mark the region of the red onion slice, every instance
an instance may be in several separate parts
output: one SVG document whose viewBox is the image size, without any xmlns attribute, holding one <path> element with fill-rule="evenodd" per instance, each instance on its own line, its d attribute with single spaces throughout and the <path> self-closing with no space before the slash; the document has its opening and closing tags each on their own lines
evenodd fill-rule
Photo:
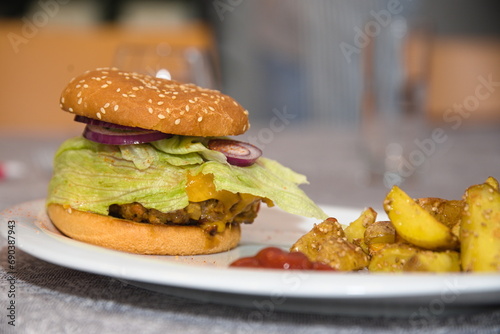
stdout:
<svg viewBox="0 0 500 334">
<path fill-rule="evenodd" d="M 242 167 L 246 167 L 251 165 L 262 155 L 262 151 L 254 145 L 244 142 L 234 140 L 226 139 L 213 139 L 208 142 L 208 148 L 222 153 L 225 155 L 229 164 Z"/>
<path fill-rule="evenodd" d="M 135 128 L 135 130 L 117 129 L 110 128 L 89 124 L 85 128 L 83 134 L 86 139 L 103 144 L 114 145 L 122 145 L 141 144 L 172 137 L 172 135 L 163 133 L 158 131 L 139 129 Z"/>
<path fill-rule="evenodd" d="M 79 115 L 75 115 L 74 121 L 80 122 L 82 123 L 110 128 L 129 130 L 137 130 L 142 128 L 133 127 L 129 126 L 125 126 L 117 124 L 94 119 L 84 116 Z"/>
</svg>

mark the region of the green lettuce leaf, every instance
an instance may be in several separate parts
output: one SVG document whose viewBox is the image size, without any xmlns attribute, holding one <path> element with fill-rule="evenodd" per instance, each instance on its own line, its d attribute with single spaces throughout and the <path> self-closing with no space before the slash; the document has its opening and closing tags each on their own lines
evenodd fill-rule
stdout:
<svg viewBox="0 0 500 334">
<path fill-rule="evenodd" d="M 107 215 L 110 204 L 124 204 L 138 201 L 146 207 L 166 212 L 184 208 L 189 202 L 185 187 L 188 174 L 214 174 L 214 183 L 217 190 L 227 190 L 234 193 L 246 193 L 267 198 L 284 210 L 294 214 L 322 219 L 328 216 L 308 198 L 298 185 L 307 182 L 306 178 L 275 161 L 261 157 L 250 167 L 239 167 L 228 164 L 223 153 L 208 150 L 200 138 L 194 137 L 174 136 L 174 137 L 147 144 L 123 146 L 113 146 L 100 144 L 78 137 L 70 139 L 63 143 L 54 157 L 54 175 L 50 182 L 47 203 L 55 203 L 69 206 L 82 211 L 88 211 Z"/>
</svg>

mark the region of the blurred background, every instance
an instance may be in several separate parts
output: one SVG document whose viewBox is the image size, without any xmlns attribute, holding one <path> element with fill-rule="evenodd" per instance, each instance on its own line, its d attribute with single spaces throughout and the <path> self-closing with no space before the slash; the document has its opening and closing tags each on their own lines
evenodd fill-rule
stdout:
<svg viewBox="0 0 500 334">
<path fill-rule="evenodd" d="M 369 28 L 366 22 L 377 23 L 383 28 L 388 21 L 384 13 L 397 14 L 406 18 L 424 19 L 428 29 L 432 32 L 426 64 L 428 80 L 424 114 L 434 121 L 441 121 L 445 111 L 474 92 L 479 75 L 493 77 L 493 81 L 500 81 L 500 37 L 499 2 L 485 0 L 473 1 L 462 0 L 420 1 L 356 0 L 346 1 L 316 0 L 312 1 L 282 0 L 180 0 L 109 0 L 105 1 L 79 0 L 20 0 L 0 3 L 0 129 L 5 131 L 14 129 L 31 131 L 67 128 L 74 126 L 58 108 L 59 93 L 70 78 L 88 69 L 116 64 L 116 52 L 119 47 L 128 44 L 151 44 L 166 43 L 172 46 L 195 46 L 209 51 L 215 65 L 219 88 L 241 102 L 251 113 L 252 122 L 267 125 L 278 110 L 285 110 L 291 123 L 315 123 L 337 128 L 357 125 L 360 121 L 363 85 L 363 69 L 360 64 Z M 500 90 L 496 88 L 467 121 L 500 120 Z"/>
<path fill-rule="evenodd" d="M 150 51 L 161 57 L 170 57 L 177 49 L 192 62 L 204 56 L 202 65 L 192 67 L 198 75 L 209 67 L 210 79 L 202 82 L 236 98 L 250 113 L 252 127 L 246 138 L 267 151 L 270 156 L 309 175 L 312 185 L 317 184 L 313 197 L 323 202 L 330 201 L 352 203 L 370 182 L 365 173 L 391 173 L 390 168 L 420 168 L 426 173 L 426 184 L 450 186 L 454 184 L 465 168 L 476 169 L 480 182 L 499 168 L 491 164 L 491 159 L 500 157 L 499 135 L 500 107 L 500 5 L 498 1 L 438 0 L 314 0 L 310 1 L 288 0 L 86 0 L 19 0 L 0 3 L 0 158 L 0 180 L 3 168 L 24 176 L 22 168 L 28 169 L 41 165 L 44 177 L 33 197 L 43 196 L 50 171 L 52 155 L 62 139 L 81 132 L 82 125 L 71 121 L 72 117 L 59 109 L 59 94 L 71 78 L 89 69 L 117 65 L 135 69 L 145 66 L 135 58 L 151 59 Z M 378 127 L 377 119 L 396 128 L 411 140 L 419 139 L 421 143 L 400 160 L 404 149 L 398 138 L 387 135 L 395 128 Z M 448 140 L 442 145 L 443 134 L 433 137 L 433 130 L 443 130 L 447 139 L 460 132 L 487 133 L 494 134 L 479 138 L 461 137 L 458 141 Z M 311 164 L 325 158 L 322 149 L 295 151 L 293 145 L 321 145 L 329 156 L 328 164 Z M 424 126 L 407 130 L 398 119 L 401 114 L 413 116 L 413 121 L 404 124 Z M 371 154 L 385 166 L 371 170 Z M 378 115 L 381 109 L 395 109 L 388 119 Z M 421 157 L 433 163 L 433 169 L 421 168 Z M 455 150 L 453 154 L 436 155 L 434 151 L 438 143 L 444 153 Z M 391 183 L 399 183 L 401 177 L 383 185 L 379 190 L 383 192 Z M 465 185 L 458 182 L 453 190 L 456 195 Z M 20 153 L 11 153 L 13 143 L 22 148 Z M 6 190 L 4 200 L 17 201 Z M 325 183 L 336 188 L 318 189 Z M 347 164 L 336 164 L 334 159 L 343 159 Z M 149 65 L 148 70 L 154 74 L 156 69 Z M 350 192 L 351 196 L 335 195 Z M 478 177 L 469 172 L 470 179 Z"/>
</svg>

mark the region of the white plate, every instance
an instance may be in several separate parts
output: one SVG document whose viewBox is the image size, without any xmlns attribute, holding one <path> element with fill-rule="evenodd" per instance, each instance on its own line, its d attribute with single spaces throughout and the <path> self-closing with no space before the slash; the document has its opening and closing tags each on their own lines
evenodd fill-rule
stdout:
<svg viewBox="0 0 500 334">
<path fill-rule="evenodd" d="M 316 221 L 288 214 L 276 208 L 263 208 L 257 220 L 251 225 L 244 225 L 240 246 L 228 252 L 204 256 L 147 256 L 124 253 L 87 244 L 65 237 L 52 225 L 45 212 L 43 199 L 18 205 L 1 213 L 1 234 L 5 237 L 7 233 L 7 220 L 15 221 L 16 246 L 34 256 L 52 263 L 75 269 L 114 277 L 144 288 L 203 301 L 225 303 L 256 308 L 261 313 L 276 310 L 346 314 L 380 314 L 397 316 L 440 315 L 455 312 L 476 311 L 480 308 L 500 305 L 500 274 L 390 274 L 344 273 L 228 268 L 228 264 L 240 257 L 254 254 L 260 249 L 271 245 L 288 247 L 313 226 Z M 339 220 L 343 224 L 348 224 L 360 214 L 361 210 L 336 207 L 324 207 L 325 212 Z"/>
</svg>

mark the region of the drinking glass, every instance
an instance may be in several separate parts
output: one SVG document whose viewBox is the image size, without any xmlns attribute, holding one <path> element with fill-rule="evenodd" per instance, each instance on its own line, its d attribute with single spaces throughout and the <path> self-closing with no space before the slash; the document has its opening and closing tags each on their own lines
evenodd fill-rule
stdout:
<svg viewBox="0 0 500 334">
<path fill-rule="evenodd" d="M 214 89 L 219 89 L 220 83 L 216 61 L 214 56 L 209 50 L 194 46 L 174 46 L 167 43 L 162 43 L 158 44 L 127 44 L 121 45 L 117 48 L 113 62 L 113 66 L 126 71 L 136 72 L 186 83 L 193 83 L 202 87 Z"/>
<path fill-rule="evenodd" d="M 418 145 L 426 130 L 425 124 L 424 107 L 426 95 L 428 55 L 430 36 L 426 24 L 412 22 L 403 17 L 393 17 L 389 23 L 371 36 L 361 55 L 362 63 L 364 88 L 361 103 L 360 132 L 362 155 L 365 160 L 366 172 L 370 182 L 382 182 L 387 188 L 414 180 L 426 163 L 428 156 L 423 155 Z"/>
</svg>

